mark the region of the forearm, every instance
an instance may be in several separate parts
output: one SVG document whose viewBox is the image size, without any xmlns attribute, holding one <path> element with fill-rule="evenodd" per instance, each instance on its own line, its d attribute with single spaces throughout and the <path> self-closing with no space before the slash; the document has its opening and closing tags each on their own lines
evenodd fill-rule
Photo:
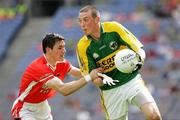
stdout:
<svg viewBox="0 0 180 120">
<path fill-rule="evenodd" d="M 101 70 L 101 68 L 97 68 L 99 69 L 95 69 L 89 74 L 87 74 L 81 78 L 77 80 L 71 82 L 65 83 L 62 82 L 58 77 L 54 77 L 53 79 L 46 82 L 46 85 L 51 88 L 54 89 L 63 95 L 66 96 L 73 93 L 81 88 L 87 84 L 87 82 L 92 81 L 97 78 L 98 78 L 97 72 Z"/>
<path fill-rule="evenodd" d="M 81 78 L 77 80 L 66 83 L 63 83 L 59 78 L 55 77 L 53 79 L 46 82 L 46 85 L 51 88 L 55 90 L 65 96 L 66 96 L 70 94 L 71 94 L 76 91 L 83 87 L 83 86 L 87 84 L 87 81 L 83 78 Z"/>
<path fill-rule="evenodd" d="M 58 92 L 59 92 L 65 96 L 69 95 L 75 92 L 86 85 L 88 83 L 83 79 L 85 78 L 82 78 L 75 81 L 73 81 L 66 83 L 65 83 L 60 87 L 58 88 Z"/>
</svg>

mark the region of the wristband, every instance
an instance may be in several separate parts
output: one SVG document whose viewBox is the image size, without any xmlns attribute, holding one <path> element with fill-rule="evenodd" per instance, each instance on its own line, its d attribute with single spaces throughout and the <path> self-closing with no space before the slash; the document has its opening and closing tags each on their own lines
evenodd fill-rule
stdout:
<svg viewBox="0 0 180 120">
<path fill-rule="evenodd" d="M 86 82 L 87 82 L 91 81 L 91 77 L 88 73 L 87 75 L 83 76 Z"/>
</svg>

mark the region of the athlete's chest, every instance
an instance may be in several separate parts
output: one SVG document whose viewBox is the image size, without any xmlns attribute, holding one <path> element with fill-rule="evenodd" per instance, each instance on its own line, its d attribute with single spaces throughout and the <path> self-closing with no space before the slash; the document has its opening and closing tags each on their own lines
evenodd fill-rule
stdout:
<svg viewBox="0 0 180 120">
<path fill-rule="evenodd" d="M 104 33 L 102 34 L 101 35 L 101 36 L 99 40 L 92 40 L 92 41 L 88 50 L 89 50 L 89 52 L 95 61 L 97 61 L 105 57 L 106 57 L 119 49 L 120 46 L 124 44 L 121 43 L 121 41 L 120 37 L 115 34 L 111 33 Z"/>
</svg>

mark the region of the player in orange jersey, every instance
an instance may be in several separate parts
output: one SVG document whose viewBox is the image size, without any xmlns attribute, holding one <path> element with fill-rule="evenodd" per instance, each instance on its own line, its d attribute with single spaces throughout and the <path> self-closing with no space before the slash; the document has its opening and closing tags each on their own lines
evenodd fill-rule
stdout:
<svg viewBox="0 0 180 120">
<path fill-rule="evenodd" d="M 87 74 L 82 77 L 82 76 L 79 69 L 71 65 L 64 57 L 66 51 L 65 48 L 65 42 L 63 37 L 57 34 L 49 33 L 44 38 L 42 42 L 43 53 L 45 53 L 43 55 L 36 59 L 28 66 L 27 67 L 22 77 L 19 92 L 18 98 L 16 99 L 14 103 L 11 111 L 12 117 L 16 120 L 52 120 L 51 109 L 49 105 L 47 100 L 55 95 L 56 91 L 60 93 L 65 96 L 70 94 L 76 91 L 81 88 L 85 85 L 90 81 L 96 79 L 101 79 L 97 77 L 97 72 L 101 72 L 101 68 L 95 69 L 89 74 Z M 66 83 L 62 82 L 67 74 L 68 73 L 77 78 L 79 78 L 78 80 Z M 110 81 L 110 83 L 113 82 L 114 81 Z"/>
</svg>

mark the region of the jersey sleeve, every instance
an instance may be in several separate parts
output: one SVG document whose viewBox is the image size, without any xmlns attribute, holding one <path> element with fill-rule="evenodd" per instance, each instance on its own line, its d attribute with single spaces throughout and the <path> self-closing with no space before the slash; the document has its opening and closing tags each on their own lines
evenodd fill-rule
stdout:
<svg viewBox="0 0 180 120">
<path fill-rule="evenodd" d="M 67 72 L 66 70 L 67 73 L 71 70 L 72 66 L 70 62 L 66 60 L 66 66 L 65 64 L 66 68 Z"/>
<path fill-rule="evenodd" d="M 116 22 L 112 22 L 109 28 L 110 31 L 114 31 L 118 33 L 119 35 L 128 46 L 129 47 L 136 52 L 142 47 L 143 47 L 143 45 L 132 33 L 123 26 L 120 24 Z"/>
<path fill-rule="evenodd" d="M 88 74 L 91 70 L 95 68 L 96 66 L 95 61 L 94 63 L 92 58 L 88 53 L 88 46 L 89 46 L 91 41 L 89 40 L 84 36 L 78 43 L 77 46 L 76 52 L 77 56 L 80 69 L 81 72 L 84 76 L 84 74 Z"/>
</svg>

